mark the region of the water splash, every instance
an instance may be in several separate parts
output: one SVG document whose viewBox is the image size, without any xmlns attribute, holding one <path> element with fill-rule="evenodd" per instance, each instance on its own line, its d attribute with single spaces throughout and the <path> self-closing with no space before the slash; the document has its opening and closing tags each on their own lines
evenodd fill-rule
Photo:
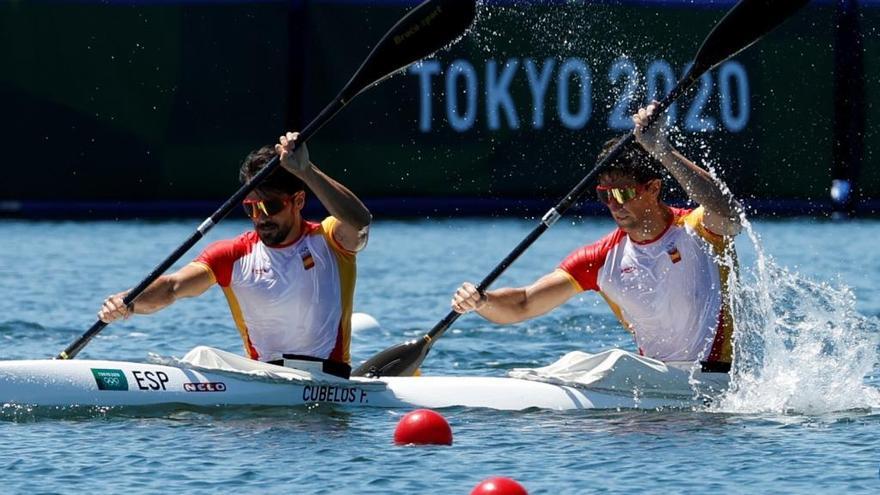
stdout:
<svg viewBox="0 0 880 495">
<path fill-rule="evenodd" d="M 851 289 L 842 283 L 816 282 L 778 265 L 763 252 L 759 238 L 748 221 L 743 219 L 748 240 L 754 246 L 757 256 L 755 263 L 733 275 L 733 310 L 736 320 L 734 351 L 734 366 L 730 390 L 711 408 L 720 412 L 747 413 L 781 413 L 820 414 L 837 411 L 880 407 L 880 391 L 865 384 L 865 377 L 872 372 L 877 363 L 877 349 L 880 332 L 880 320 L 863 316 L 856 311 L 856 299 Z"/>
</svg>

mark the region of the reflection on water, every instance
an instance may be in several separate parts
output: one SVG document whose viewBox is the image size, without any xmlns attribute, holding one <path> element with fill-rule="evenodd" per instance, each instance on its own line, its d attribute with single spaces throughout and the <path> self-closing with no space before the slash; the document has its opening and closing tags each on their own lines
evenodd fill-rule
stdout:
<svg viewBox="0 0 880 495">
<path fill-rule="evenodd" d="M 233 426 L 244 423 L 249 424 L 252 431 L 259 431 L 284 425 L 305 432 L 311 431 L 325 433 L 337 432 L 343 434 L 347 428 L 353 412 L 342 407 L 338 407 L 331 404 L 316 404 L 301 406 L 220 406 L 206 407 L 182 404 L 170 404 L 143 406 L 92 406 L 82 405 L 60 406 L 33 406 L 14 404 L 5 404 L 0 407 L 0 420 L 21 423 L 62 420 L 75 421 L 101 420 L 106 421 L 125 421 L 137 418 L 144 419 L 162 419 L 167 421 L 184 423 L 219 422 L 227 426 Z"/>
</svg>

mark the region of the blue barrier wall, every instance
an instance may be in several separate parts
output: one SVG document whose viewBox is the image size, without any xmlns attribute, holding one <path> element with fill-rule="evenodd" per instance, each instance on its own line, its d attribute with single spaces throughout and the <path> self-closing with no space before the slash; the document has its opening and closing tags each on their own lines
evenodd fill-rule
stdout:
<svg viewBox="0 0 880 495">
<path fill-rule="evenodd" d="M 0 184 L 0 210 L 75 201 L 88 212 L 112 204 L 201 201 L 208 205 L 229 195 L 237 186 L 237 165 L 247 151 L 274 140 L 282 130 L 301 127 L 335 95 L 379 38 L 413 1 L 149 1 L 0 2 L 0 88 L 4 179 Z M 437 198 L 438 204 L 482 200 L 551 201 L 566 191 L 591 167 L 603 141 L 627 131 L 629 114 L 641 104 L 671 88 L 712 26 L 734 2 L 642 0 L 585 2 L 484 2 L 476 28 L 460 43 L 360 96 L 309 144 L 314 161 L 363 196 L 391 205 L 399 198 Z M 765 206 L 779 200 L 825 208 L 832 179 L 848 175 L 856 187 L 857 203 L 880 197 L 880 176 L 874 168 L 880 136 L 870 125 L 840 133 L 841 122 L 873 121 L 880 107 L 879 1 L 854 2 L 863 51 L 862 95 L 836 103 L 861 72 L 852 68 L 840 78 L 839 2 L 815 2 L 760 43 L 710 73 L 670 111 L 683 151 L 716 170 L 740 197 Z M 841 149 L 841 139 L 854 143 Z"/>
</svg>

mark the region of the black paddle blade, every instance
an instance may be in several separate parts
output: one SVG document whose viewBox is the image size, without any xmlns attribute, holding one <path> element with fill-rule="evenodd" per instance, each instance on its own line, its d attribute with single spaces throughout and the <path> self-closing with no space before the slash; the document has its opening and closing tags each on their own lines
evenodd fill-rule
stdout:
<svg viewBox="0 0 880 495">
<path fill-rule="evenodd" d="M 703 43 L 694 60 L 692 73 L 700 74 L 713 68 L 724 61 L 750 46 L 775 28 L 810 1 L 808 0 L 740 0 L 715 27 Z"/>
<path fill-rule="evenodd" d="M 379 377 L 384 376 L 414 376 L 430 349 L 430 339 L 422 338 L 393 346 L 382 351 L 368 360 L 352 372 L 353 376 Z"/>
<path fill-rule="evenodd" d="M 379 42 L 340 94 L 340 97 L 344 103 L 372 85 L 377 83 L 399 70 L 457 41 L 473 23 L 476 13 L 476 0 L 427 0 L 416 7 L 391 28 Z"/>
</svg>

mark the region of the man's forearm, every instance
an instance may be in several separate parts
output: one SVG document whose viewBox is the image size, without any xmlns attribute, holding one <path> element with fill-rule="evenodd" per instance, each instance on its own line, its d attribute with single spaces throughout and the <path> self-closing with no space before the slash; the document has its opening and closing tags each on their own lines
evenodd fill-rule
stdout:
<svg viewBox="0 0 880 495">
<path fill-rule="evenodd" d="M 723 190 L 721 185 L 705 170 L 695 164 L 675 149 L 671 149 L 659 158 L 664 167 L 668 170 L 679 184 L 684 188 L 690 199 L 701 205 L 706 209 L 731 220 L 738 218 L 741 207 L 729 191 Z"/>
<path fill-rule="evenodd" d="M 361 229 L 368 226 L 371 221 L 371 215 L 369 211 L 356 195 L 343 185 L 326 175 L 312 164 L 311 167 L 300 174 L 301 178 L 333 217 L 357 229 Z"/>
<path fill-rule="evenodd" d="M 135 301 L 133 309 L 135 314 L 148 314 L 156 312 L 170 305 L 176 300 L 174 288 L 174 283 L 170 278 L 163 276 L 158 279 L 145 289 L 138 297 Z"/>
<path fill-rule="evenodd" d="M 527 295 L 525 288 L 505 288 L 486 292 L 486 304 L 476 311 L 481 316 L 495 323 L 502 324 L 516 323 L 527 319 L 526 308 Z"/>
</svg>

